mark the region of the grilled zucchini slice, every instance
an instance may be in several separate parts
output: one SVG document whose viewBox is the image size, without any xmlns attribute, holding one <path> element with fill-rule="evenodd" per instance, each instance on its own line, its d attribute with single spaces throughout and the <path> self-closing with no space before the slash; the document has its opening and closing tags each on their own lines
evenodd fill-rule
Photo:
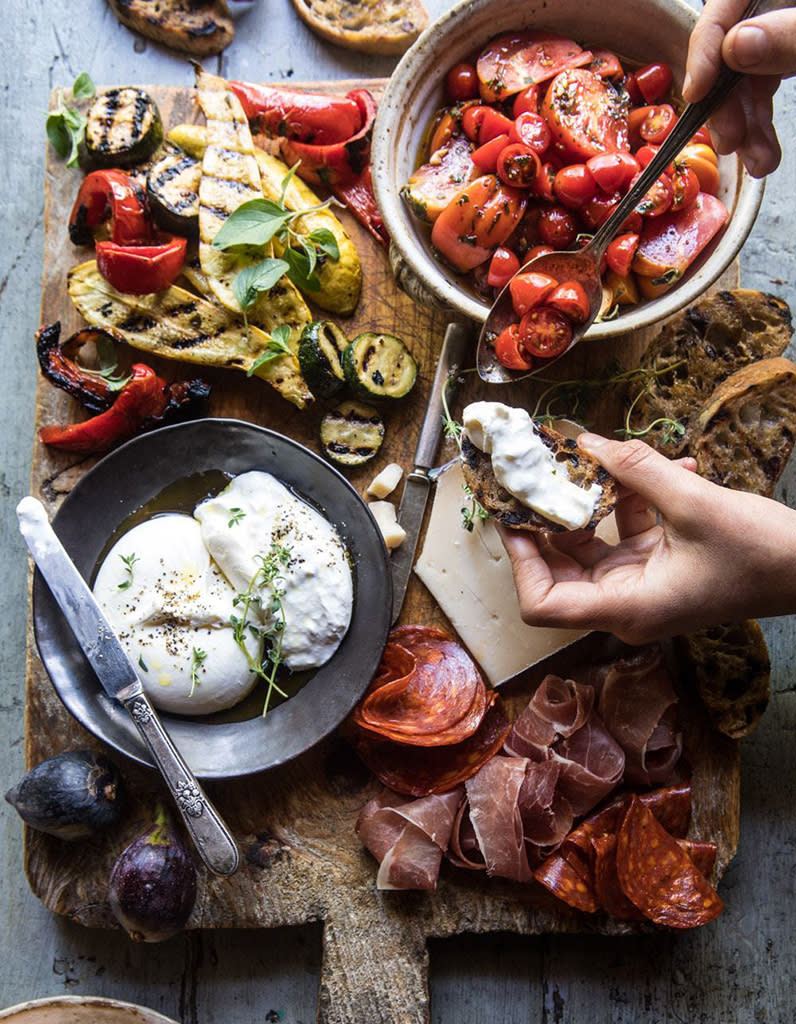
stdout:
<svg viewBox="0 0 796 1024">
<path fill-rule="evenodd" d="M 357 336 L 344 351 L 342 362 L 346 382 L 357 394 L 372 398 L 401 398 L 408 394 L 414 385 L 417 373 L 416 362 L 402 341 L 394 335 L 366 332 Z"/>
<path fill-rule="evenodd" d="M 342 466 L 349 468 L 359 466 L 374 458 L 383 442 L 385 430 L 383 421 L 377 411 L 370 406 L 352 401 L 345 401 L 325 415 L 321 423 L 320 432 L 321 445 L 327 457 Z"/>
<path fill-rule="evenodd" d="M 345 380 L 341 360 L 342 354 L 349 344 L 348 338 L 339 326 L 329 320 L 313 321 L 305 327 L 302 333 L 299 348 L 299 359 L 302 372 L 313 394 L 319 397 L 331 397 L 343 387 Z"/>
<path fill-rule="evenodd" d="M 163 140 L 163 126 L 157 105 L 145 91 L 134 87 L 121 87 L 110 89 L 100 94 L 92 103 L 88 111 L 84 140 L 79 149 L 79 163 L 84 170 L 91 170 L 114 167 L 128 167 L 143 162 L 153 154 Z"/>
<path fill-rule="evenodd" d="M 154 217 L 164 230 L 186 237 L 195 237 L 198 233 L 199 202 L 198 191 L 201 174 L 201 162 L 175 149 L 170 149 L 153 164 L 147 177 L 147 194 Z"/>
</svg>

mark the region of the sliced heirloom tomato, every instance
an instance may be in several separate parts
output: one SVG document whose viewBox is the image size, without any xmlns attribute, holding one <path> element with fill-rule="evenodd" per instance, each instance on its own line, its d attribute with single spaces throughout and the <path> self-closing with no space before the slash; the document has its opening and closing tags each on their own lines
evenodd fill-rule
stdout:
<svg viewBox="0 0 796 1024">
<path fill-rule="evenodd" d="M 512 110 L 515 120 L 523 113 L 529 113 L 538 114 L 543 91 L 543 86 L 540 84 L 535 84 L 524 89 L 515 96 Z"/>
<path fill-rule="evenodd" d="M 558 281 L 550 276 L 540 272 L 530 271 L 526 273 L 520 273 L 512 279 L 509 287 L 514 311 L 518 317 L 523 317 L 529 310 L 542 304 L 550 293 L 558 287 Z"/>
<path fill-rule="evenodd" d="M 503 185 L 494 175 L 485 175 L 465 186 L 445 208 L 435 221 L 432 231 L 432 244 L 451 265 L 461 272 L 470 270 L 489 259 L 493 250 L 504 243 L 518 224 L 525 210 L 527 200 L 525 192 Z"/>
<path fill-rule="evenodd" d="M 591 62 L 592 53 L 584 50 L 575 42 L 544 31 L 521 31 L 503 34 L 492 39 L 477 60 L 477 69 L 482 99 L 491 102 L 504 100 L 529 86 L 546 81 L 565 69 L 581 67 Z"/>
<path fill-rule="evenodd" d="M 509 136 L 505 134 L 497 136 L 475 149 L 471 155 L 471 160 L 481 174 L 494 173 L 498 168 L 498 161 L 502 151 L 509 145 Z"/>
<path fill-rule="evenodd" d="M 520 324 L 520 345 L 531 357 L 552 358 L 564 353 L 571 343 L 573 334 L 571 321 L 557 309 L 541 306 L 532 309 L 522 317 Z"/>
<path fill-rule="evenodd" d="M 479 175 L 472 158 L 473 145 L 463 134 L 454 134 L 445 146 L 435 152 L 433 160 L 416 169 L 401 190 L 401 196 L 418 218 L 429 223 L 434 222 L 448 204 L 464 186 Z"/>
<path fill-rule="evenodd" d="M 545 305 L 557 310 L 572 321 L 576 323 L 584 323 L 589 317 L 589 303 L 587 295 L 581 284 L 573 279 L 558 285 L 546 298 Z"/>
<path fill-rule="evenodd" d="M 584 161 L 600 153 L 628 149 L 628 141 L 626 97 L 592 72 L 583 68 L 561 72 L 552 82 L 542 103 L 541 113 L 545 116 L 555 140 L 574 158 Z"/>
<path fill-rule="evenodd" d="M 518 188 L 527 189 L 534 187 L 541 169 L 541 164 L 538 154 L 533 150 L 522 144 L 511 144 L 502 149 L 497 159 L 497 173 L 500 179 L 508 185 Z"/>
<path fill-rule="evenodd" d="M 510 369 L 519 370 L 529 370 L 533 368 L 533 360 L 520 347 L 519 324 L 511 324 L 500 333 L 494 342 L 495 356 L 502 365 Z"/>
<path fill-rule="evenodd" d="M 623 68 L 616 54 L 611 51 L 604 49 L 592 49 L 593 58 L 590 64 L 588 65 L 588 69 L 602 78 L 607 79 L 621 79 L 624 74 Z"/>
<path fill-rule="evenodd" d="M 558 171 L 553 183 L 553 190 L 557 199 L 566 206 L 572 209 L 578 209 L 595 196 L 597 189 L 596 182 L 586 164 L 571 164 Z"/>
<path fill-rule="evenodd" d="M 606 193 L 625 192 L 640 169 L 639 161 L 630 152 L 612 152 L 598 154 L 587 161 L 586 165 L 598 187 Z"/>
<path fill-rule="evenodd" d="M 477 71 L 474 65 L 463 62 L 453 66 L 447 73 L 445 79 L 445 94 L 453 102 L 459 102 L 474 99 L 479 96 L 479 87 Z"/>
<path fill-rule="evenodd" d="M 675 164 L 691 169 L 696 174 L 702 192 L 715 196 L 718 192 L 720 181 L 715 150 L 704 144 L 688 144 L 676 157 Z"/>
<path fill-rule="evenodd" d="M 729 215 L 723 203 L 711 195 L 700 193 L 693 205 L 682 211 L 668 213 L 661 217 L 646 221 L 632 265 L 633 271 L 645 278 L 651 279 L 653 286 L 660 288 L 671 285 L 679 278 L 725 224 Z M 640 281 L 640 285 L 646 297 L 645 283 Z"/>
<path fill-rule="evenodd" d="M 672 85 L 672 71 L 667 63 L 657 62 L 645 66 L 635 71 L 634 78 L 639 91 L 645 102 L 651 104 L 658 102 L 666 96 Z"/>
<path fill-rule="evenodd" d="M 495 251 L 490 262 L 487 282 L 490 287 L 502 289 L 520 269 L 520 263 L 518 257 L 508 248 L 500 246 Z"/>
</svg>

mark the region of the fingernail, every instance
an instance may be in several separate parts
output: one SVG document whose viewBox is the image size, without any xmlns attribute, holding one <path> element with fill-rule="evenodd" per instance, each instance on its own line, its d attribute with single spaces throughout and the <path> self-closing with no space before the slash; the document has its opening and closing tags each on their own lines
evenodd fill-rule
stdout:
<svg viewBox="0 0 796 1024">
<path fill-rule="evenodd" d="M 732 40 L 731 53 L 737 63 L 744 68 L 761 63 L 767 54 L 769 48 L 767 36 L 764 30 L 756 25 L 740 26 L 736 31 Z"/>
<path fill-rule="evenodd" d="M 682 90 L 684 98 L 687 98 L 692 86 L 692 79 L 690 74 L 686 72 L 683 82 Z"/>
<path fill-rule="evenodd" d="M 590 450 L 594 451 L 603 448 L 609 441 L 602 436 L 587 432 L 578 436 L 577 442 L 580 447 L 586 450 Z"/>
</svg>

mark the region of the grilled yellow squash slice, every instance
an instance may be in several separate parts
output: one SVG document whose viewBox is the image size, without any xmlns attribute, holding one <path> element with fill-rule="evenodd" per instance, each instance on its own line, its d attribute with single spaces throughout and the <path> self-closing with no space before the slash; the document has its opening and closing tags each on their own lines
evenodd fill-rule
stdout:
<svg viewBox="0 0 796 1024">
<path fill-rule="evenodd" d="M 174 285 L 158 293 L 139 296 L 117 292 L 99 273 L 96 262 L 92 260 L 76 266 L 69 272 L 68 290 L 75 307 L 89 324 L 105 331 L 116 340 L 161 357 L 195 364 L 231 368 L 248 371 L 259 357 L 268 350 L 271 339 L 267 333 L 253 326 L 247 328 L 218 303 L 208 301 Z M 266 362 L 254 370 L 254 375 L 267 381 L 285 398 L 300 409 L 313 400 L 294 356 L 282 355 Z"/>
</svg>

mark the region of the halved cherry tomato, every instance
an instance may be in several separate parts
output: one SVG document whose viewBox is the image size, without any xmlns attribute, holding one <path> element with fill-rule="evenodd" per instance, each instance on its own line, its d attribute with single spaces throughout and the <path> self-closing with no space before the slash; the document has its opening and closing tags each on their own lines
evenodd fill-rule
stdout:
<svg viewBox="0 0 796 1024">
<path fill-rule="evenodd" d="M 660 147 L 647 144 L 639 147 L 635 153 L 635 158 L 641 169 L 645 168 L 651 161 L 659 148 Z"/>
<path fill-rule="evenodd" d="M 553 206 L 543 210 L 539 219 L 539 232 L 542 242 L 558 250 L 570 249 L 574 244 L 578 231 L 578 226 L 571 212 L 562 206 Z"/>
<path fill-rule="evenodd" d="M 508 368 L 518 370 L 530 370 L 533 366 L 532 358 L 521 350 L 519 345 L 520 339 L 519 324 L 511 324 L 500 332 L 494 343 L 496 357 L 500 363 Z"/>
<path fill-rule="evenodd" d="M 621 277 L 625 277 L 630 273 L 632 261 L 639 243 L 639 235 L 635 233 L 621 234 L 613 239 L 606 250 L 606 261 L 611 270 Z"/>
<path fill-rule="evenodd" d="M 490 262 L 487 282 L 490 287 L 502 289 L 520 269 L 520 263 L 518 257 L 508 248 L 500 246 L 495 251 Z"/>
<path fill-rule="evenodd" d="M 472 152 L 471 159 L 481 173 L 492 173 L 496 171 L 498 164 L 498 159 L 502 151 L 509 143 L 509 135 L 499 135 L 482 145 Z"/>
<path fill-rule="evenodd" d="M 96 248 L 97 267 L 101 275 L 119 292 L 139 295 L 155 293 L 170 287 L 181 273 L 185 260 L 187 239 L 173 236 L 162 243 L 142 246 L 121 245 L 108 241 L 98 242 Z"/>
<path fill-rule="evenodd" d="M 573 209 L 578 209 L 596 194 L 597 188 L 595 181 L 586 164 L 571 164 L 558 171 L 553 183 L 553 190 L 555 195 L 564 205 Z"/>
<path fill-rule="evenodd" d="M 541 155 L 548 149 L 552 141 L 552 134 L 546 120 L 539 113 L 525 112 L 515 117 L 514 124 L 510 132 L 510 136 L 513 142 L 524 144 L 537 153 Z"/>
<path fill-rule="evenodd" d="M 527 200 L 525 192 L 505 186 L 494 175 L 485 175 L 464 186 L 439 215 L 434 223 L 431 237 L 433 245 L 453 267 L 462 272 L 470 270 L 489 259 L 493 250 L 503 244 L 518 224 L 524 212 Z"/>
<path fill-rule="evenodd" d="M 542 95 L 542 86 L 538 84 L 532 85 L 518 93 L 515 97 L 513 105 L 513 115 L 515 119 L 525 112 L 538 114 Z"/>
<path fill-rule="evenodd" d="M 658 145 L 664 141 L 678 120 L 677 115 L 670 104 L 642 107 L 631 111 L 628 118 L 628 127 L 631 144 L 638 144 L 639 139 L 645 142 Z"/>
<path fill-rule="evenodd" d="M 700 183 L 695 171 L 681 163 L 676 163 L 673 173 L 670 177 L 673 193 L 671 208 L 675 210 L 686 209 L 694 203 L 700 191 Z"/>
<path fill-rule="evenodd" d="M 509 286 L 513 308 L 518 317 L 522 317 L 529 310 L 541 304 L 545 299 L 558 285 L 558 281 L 550 276 L 536 271 L 528 271 L 516 275 L 512 280 Z"/>
<path fill-rule="evenodd" d="M 640 169 L 638 160 L 629 152 L 601 153 L 589 159 L 586 164 L 598 187 L 607 193 L 624 192 Z"/>
<path fill-rule="evenodd" d="M 533 187 L 533 193 L 537 196 L 545 200 L 554 201 L 553 184 L 557 172 L 554 164 L 548 161 L 542 164 L 538 175 Z"/>
<path fill-rule="evenodd" d="M 672 73 L 669 65 L 661 62 L 656 62 L 636 70 L 634 74 L 638 88 L 647 104 L 655 103 L 665 97 L 672 85 Z"/>
<path fill-rule="evenodd" d="M 726 222 L 729 215 L 723 203 L 711 195 L 700 193 L 695 203 L 687 209 L 669 213 L 661 217 L 646 222 L 633 263 L 632 268 L 639 275 L 659 280 L 667 276 L 677 280 Z"/>
<path fill-rule="evenodd" d="M 589 303 L 587 295 L 581 284 L 573 279 L 561 284 L 546 297 L 546 306 L 556 309 L 575 323 L 583 323 L 588 319 L 589 311 Z"/>
<path fill-rule="evenodd" d="M 526 251 L 524 259 L 525 263 L 529 262 L 537 257 L 554 253 L 557 250 L 545 245 L 534 245 Z"/>
<path fill-rule="evenodd" d="M 491 40 L 477 60 L 477 70 L 480 82 L 480 92 L 483 99 L 490 102 L 504 100 L 531 85 L 546 81 L 565 69 L 583 66 L 592 60 L 592 53 L 583 50 L 577 43 L 545 31 L 530 30 L 506 33 Z"/>
<path fill-rule="evenodd" d="M 464 112 L 462 119 L 462 127 L 465 134 L 473 141 L 481 145 L 502 134 L 509 134 L 512 127 L 512 121 L 493 108 L 482 105 L 476 105 L 467 108 Z"/>
<path fill-rule="evenodd" d="M 499 155 L 497 165 L 497 173 L 500 179 L 508 185 L 518 188 L 529 189 L 535 185 L 541 166 L 538 154 L 528 147 L 521 144 L 511 144 L 502 149 Z"/>
<path fill-rule="evenodd" d="M 665 213 L 671 208 L 673 199 L 673 191 L 671 180 L 668 175 L 664 173 L 655 181 L 644 197 L 634 209 L 645 217 L 658 217 Z"/>
<path fill-rule="evenodd" d="M 569 347 L 573 333 L 569 319 L 556 309 L 541 306 L 532 309 L 524 315 L 519 325 L 520 345 L 531 357 L 550 358 L 560 355 Z"/>
<path fill-rule="evenodd" d="M 703 125 L 692 137 L 690 141 L 693 144 L 703 144 L 714 150 L 715 148 L 714 143 L 709 129 L 707 125 Z"/>
<path fill-rule="evenodd" d="M 453 66 L 448 72 L 445 78 L 445 94 L 453 103 L 477 98 L 479 94 L 479 88 L 477 71 L 474 65 L 463 62 Z"/>
<path fill-rule="evenodd" d="M 716 195 L 720 185 L 716 154 L 710 147 L 702 144 L 689 144 L 676 157 L 675 164 L 693 170 L 699 180 L 700 190 L 711 195 Z"/>
<path fill-rule="evenodd" d="M 616 54 L 608 50 L 602 49 L 592 49 L 593 58 L 591 63 L 588 65 L 588 69 L 604 79 L 612 79 L 621 78 L 624 73 L 620 62 Z"/>
<path fill-rule="evenodd" d="M 547 120 L 554 137 L 572 157 L 584 160 L 601 152 L 628 149 L 627 114 L 625 103 L 621 94 L 592 72 L 582 69 L 561 72 L 552 82 L 543 101 L 541 111 Z"/>
<path fill-rule="evenodd" d="M 625 75 L 623 82 L 624 88 L 628 95 L 631 105 L 635 107 L 644 104 L 644 98 L 638 86 L 635 74 L 631 72 Z"/>
</svg>

